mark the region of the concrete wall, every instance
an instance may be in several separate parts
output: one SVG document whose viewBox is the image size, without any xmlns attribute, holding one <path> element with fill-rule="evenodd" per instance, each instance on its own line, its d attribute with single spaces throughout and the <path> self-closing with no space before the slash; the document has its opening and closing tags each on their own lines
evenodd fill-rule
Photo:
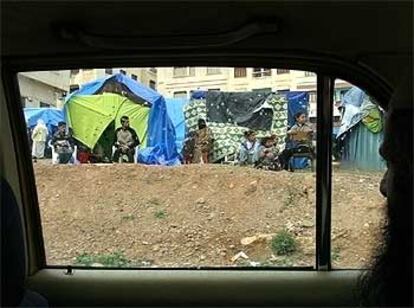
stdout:
<svg viewBox="0 0 414 308">
<path fill-rule="evenodd" d="M 70 70 L 63 70 L 59 71 L 47 71 L 27 72 L 23 72 L 18 74 L 48 85 L 52 87 L 66 91 L 69 89 L 70 77 Z"/>
<path fill-rule="evenodd" d="M 305 76 L 305 72 L 301 71 L 290 71 L 287 73 L 280 73 L 275 69 L 271 69 L 271 76 L 253 76 L 253 68 L 246 68 L 246 77 L 234 77 L 234 68 L 221 68 L 220 74 L 209 75 L 206 67 L 196 67 L 194 76 L 179 77 L 175 77 L 173 73 L 174 67 L 167 67 L 165 68 L 159 68 L 157 78 L 159 86 L 158 89 L 160 93 L 168 97 L 172 97 L 175 92 L 198 90 L 219 89 L 223 91 L 249 91 L 258 89 L 269 88 L 274 91 L 279 90 L 312 90 L 316 91 L 316 76 Z"/>
<path fill-rule="evenodd" d="M 291 70 L 286 73 L 282 73 L 276 69 L 271 69 L 271 76 L 253 77 L 253 68 L 246 68 L 246 77 L 234 77 L 234 68 L 221 68 L 220 74 L 209 75 L 206 67 L 194 67 L 194 76 L 178 77 L 174 77 L 174 67 L 158 68 L 158 91 L 166 97 L 182 97 L 182 92 L 186 92 L 188 98 L 190 95 L 190 91 L 200 89 L 200 90 L 219 89 L 222 91 L 250 91 L 260 89 L 269 88 L 275 91 L 285 90 L 296 91 L 306 91 L 310 93 L 310 117 L 316 117 L 316 75 L 309 72 Z M 334 86 L 338 89 L 348 89 L 352 85 L 339 79 Z M 340 116 L 339 112 L 335 107 L 334 112 L 334 116 Z"/>
<path fill-rule="evenodd" d="M 64 95 L 68 92 L 69 86 L 69 79 L 67 79 L 67 83 L 66 88 L 63 84 L 63 81 L 54 81 L 53 84 L 55 85 L 59 85 L 59 88 L 49 84 L 43 82 L 38 79 L 33 79 L 32 76 L 25 73 L 23 74 L 18 74 L 18 77 L 20 92 L 22 99 L 22 103 L 27 107 L 40 107 L 42 103 L 50 105 L 52 107 L 62 107 L 63 103 L 63 99 Z M 43 81 L 47 81 L 47 79 L 43 79 Z"/>
</svg>

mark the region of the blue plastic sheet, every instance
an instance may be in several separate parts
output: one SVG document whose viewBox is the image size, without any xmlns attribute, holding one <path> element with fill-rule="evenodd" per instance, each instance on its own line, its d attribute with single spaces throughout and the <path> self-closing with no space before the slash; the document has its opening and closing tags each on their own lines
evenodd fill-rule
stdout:
<svg viewBox="0 0 414 308">
<path fill-rule="evenodd" d="M 135 95 L 150 103 L 151 107 L 148 123 L 148 137 L 146 149 L 137 154 L 139 158 L 139 162 L 147 164 L 155 164 L 170 165 L 179 164 L 180 162 L 176 144 L 176 139 L 174 126 L 168 115 L 166 104 L 164 97 L 154 90 L 142 84 L 123 74 L 117 74 L 99 79 L 84 85 L 78 90 L 72 93 L 66 98 L 67 103 L 73 95 L 91 95 L 95 94 L 103 87 L 106 82 L 113 81 L 123 84 Z"/>
<path fill-rule="evenodd" d="M 166 98 L 167 112 L 174 126 L 176 138 L 176 144 L 178 152 L 181 153 L 185 136 L 186 129 L 185 122 L 185 118 L 183 110 L 185 105 L 188 104 L 188 100 L 181 98 Z"/>
<path fill-rule="evenodd" d="M 288 123 L 289 127 L 293 126 L 295 123 L 295 115 L 299 112 L 305 112 L 307 115 L 309 108 L 309 93 L 307 92 L 294 91 L 290 91 L 285 93 L 288 101 Z"/>
<path fill-rule="evenodd" d="M 195 91 L 193 91 L 191 95 L 191 99 L 205 99 L 207 94 L 207 91 L 199 90 Z"/>
<path fill-rule="evenodd" d="M 295 124 L 295 115 L 299 112 L 304 112 L 308 115 L 309 105 L 309 92 L 293 91 L 287 91 L 283 93 L 286 97 L 288 101 L 288 126 L 291 127 Z M 292 158 L 292 167 L 295 169 L 302 169 L 308 166 L 308 158 L 298 158 Z"/>
<path fill-rule="evenodd" d="M 43 120 L 48 129 L 48 134 L 51 136 L 57 127 L 59 122 L 64 121 L 64 113 L 62 109 L 54 108 L 24 108 L 24 114 L 27 127 L 31 129 L 35 127 L 39 119 Z"/>
</svg>

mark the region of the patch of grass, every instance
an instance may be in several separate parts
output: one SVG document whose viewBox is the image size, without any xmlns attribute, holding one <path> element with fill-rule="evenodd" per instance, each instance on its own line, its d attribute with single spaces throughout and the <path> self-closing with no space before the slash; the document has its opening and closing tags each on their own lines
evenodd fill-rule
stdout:
<svg viewBox="0 0 414 308">
<path fill-rule="evenodd" d="M 283 201 L 283 208 L 288 207 L 292 205 L 294 200 L 295 194 L 292 190 L 293 189 L 289 188 L 287 190 L 287 194 Z"/>
<path fill-rule="evenodd" d="M 83 253 L 77 256 L 75 260 L 75 264 L 77 265 L 90 266 L 95 263 L 101 264 L 105 267 L 128 267 L 131 262 L 125 257 L 123 253 L 119 252 L 116 252 L 108 254 L 98 254 L 94 255 L 86 253 Z"/>
<path fill-rule="evenodd" d="M 158 219 L 163 219 L 167 217 L 167 213 L 163 210 L 159 210 L 154 213 L 154 217 Z"/>
<path fill-rule="evenodd" d="M 332 261 L 338 261 L 340 258 L 340 248 L 337 246 L 335 247 L 331 250 L 331 257 Z"/>
<path fill-rule="evenodd" d="M 135 215 L 131 214 L 128 214 L 121 217 L 122 220 L 128 220 L 126 221 L 130 220 L 134 220 L 135 219 Z"/>
<path fill-rule="evenodd" d="M 295 252 L 297 248 L 297 244 L 295 238 L 287 231 L 283 230 L 278 233 L 272 238 L 271 243 L 271 247 L 272 251 L 278 255 L 289 255 Z"/>
</svg>

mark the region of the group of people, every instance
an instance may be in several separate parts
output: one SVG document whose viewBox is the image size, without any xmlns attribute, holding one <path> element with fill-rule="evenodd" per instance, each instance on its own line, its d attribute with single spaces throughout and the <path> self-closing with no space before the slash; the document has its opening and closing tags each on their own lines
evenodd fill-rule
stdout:
<svg viewBox="0 0 414 308">
<path fill-rule="evenodd" d="M 134 129 L 129 126 L 129 118 L 126 116 L 122 116 L 120 120 L 122 126 L 115 130 L 114 145 L 115 150 L 112 158 L 114 162 L 126 162 L 130 163 L 134 162 L 135 153 L 135 149 L 140 143 L 138 136 Z M 72 137 L 71 130 L 68 129 L 65 122 L 59 122 L 57 130 L 52 136 L 51 141 L 51 145 L 57 155 L 57 163 L 62 164 L 66 164 L 74 161 L 73 153 L 74 153 L 75 142 Z M 32 143 L 32 157 L 34 161 L 44 158 L 45 149 L 48 136 L 48 130 L 43 120 L 39 119 L 30 136 Z M 83 156 L 87 151 L 83 151 L 77 155 Z"/>
<path fill-rule="evenodd" d="M 259 168 L 274 170 L 289 169 L 290 160 L 293 154 L 298 153 L 313 153 L 312 141 L 313 131 L 311 127 L 306 123 L 306 114 L 300 111 L 295 117 L 295 124 L 287 132 L 288 139 L 286 147 L 281 153 L 277 146 L 278 139 L 276 135 L 266 136 L 259 141 L 256 137 L 256 133 L 252 130 L 247 131 L 244 136 L 245 140 L 241 143 L 240 147 L 238 160 L 240 165 L 249 165 Z M 213 148 L 214 138 L 211 130 L 204 119 L 199 119 L 198 124 L 198 128 L 187 140 L 184 145 L 182 156 L 184 164 L 193 163 L 210 163 L 209 155 Z M 136 152 L 136 148 L 140 143 L 138 136 L 134 129 L 130 127 L 129 117 L 123 115 L 120 120 L 122 126 L 115 130 L 114 143 L 113 142 L 114 152 L 112 156 L 112 161 L 117 162 L 124 162 L 133 163 Z M 74 142 L 70 130 L 67 129 L 65 122 L 59 122 L 57 131 L 52 136 L 51 143 L 58 158 L 58 163 L 63 164 L 73 162 Z M 46 125 L 42 120 L 39 120 L 31 135 L 32 141 L 32 156 L 34 160 L 43 158 L 45 149 L 48 132 Z M 80 151 L 81 162 L 83 162 L 83 155 L 85 151 Z"/>
<path fill-rule="evenodd" d="M 53 134 L 51 139 L 51 143 L 55 151 L 58 155 L 58 163 L 67 163 L 71 160 L 73 152 L 74 145 L 73 140 L 70 133 L 66 128 L 66 122 L 59 122 L 57 131 Z M 43 159 L 45 155 L 46 143 L 48 139 L 48 130 L 43 120 L 39 119 L 36 125 L 30 135 L 32 143 L 32 157 L 35 162 L 38 159 Z"/>
<path fill-rule="evenodd" d="M 281 153 L 277 147 L 277 136 L 273 135 L 262 138 L 259 142 L 254 131 L 250 130 L 245 133 L 245 139 L 240 146 L 239 157 L 239 165 L 252 165 L 258 168 L 262 168 L 272 170 L 279 170 L 283 169 L 288 170 L 291 158 L 295 153 L 308 153 L 313 156 L 313 148 L 312 144 L 313 132 L 312 128 L 306 122 L 306 115 L 304 112 L 300 112 L 295 115 L 295 123 L 287 132 L 287 144 L 285 149 Z"/>
<path fill-rule="evenodd" d="M 287 132 L 287 137 L 286 148 L 281 152 L 277 146 L 278 139 L 276 135 L 267 136 L 258 141 L 256 134 L 253 130 L 246 131 L 244 135 L 244 141 L 241 143 L 238 155 L 238 164 L 244 166 L 249 165 L 258 168 L 273 170 L 279 170 L 283 169 L 288 170 L 292 155 L 299 153 L 307 153 L 314 156 L 314 150 L 312 145 L 313 133 L 312 127 L 306 123 L 306 116 L 305 112 L 300 112 L 295 115 L 295 123 Z M 198 124 L 198 129 L 187 138 L 184 144 L 182 156 L 184 164 L 195 163 L 208 163 L 210 153 L 213 148 L 214 139 L 211 130 L 208 128 L 204 119 L 199 119 Z"/>
</svg>

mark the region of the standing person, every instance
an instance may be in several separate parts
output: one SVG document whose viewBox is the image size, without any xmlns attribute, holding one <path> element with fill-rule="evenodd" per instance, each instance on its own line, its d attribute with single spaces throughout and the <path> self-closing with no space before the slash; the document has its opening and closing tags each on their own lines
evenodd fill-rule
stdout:
<svg viewBox="0 0 414 308">
<path fill-rule="evenodd" d="M 289 167 L 289 163 L 291 156 L 295 153 L 311 153 L 313 156 L 313 148 L 312 143 L 313 131 L 310 125 L 306 124 L 306 116 L 305 112 L 298 112 L 295 116 L 295 120 L 296 122 L 287 133 L 289 140 L 287 147 L 279 156 L 282 166 L 287 171 Z"/>
<path fill-rule="evenodd" d="M 193 133 L 189 133 L 187 138 L 184 141 L 184 145 L 182 150 L 182 154 L 183 164 L 189 164 L 193 163 L 194 152 L 195 144 L 195 132 L 191 132 Z"/>
<path fill-rule="evenodd" d="M 258 153 L 259 142 L 258 142 L 256 138 L 256 134 L 253 130 L 249 130 L 244 133 L 244 136 L 245 140 L 241 143 L 239 155 L 239 164 L 242 165 L 254 165 L 258 159 L 256 154 Z"/>
<path fill-rule="evenodd" d="M 58 155 L 58 163 L 61 164 L 65 164 L 69 162 L 71 160 L 73 152 L 73 141 L 70 133 L 67 131 L 65 122 L 59 122 L 58 125 L 58 129 L 52 138 L 52 146 L 53 144 L 55 150 Z"/>
<path fill-rule="evenodd" d="M 134 161 L 135 149 L 140 143 L 138 136 L 134 129 L 129 126 L 129 120 L 128 116 L 122 116 L 120 120 L 121 124 L 120 128 L 116 129 L 115 134 L 115 144 L 114 144 L 116 148 L 113 159 L 116 162 L 123 162 L 125 155 L 129 163 L 133 163 Z"/>
<path fill-rule="evenodd" d="M 32 141 L 33 139 L 32 146 L 32 156 L 34 160 L 38 159 L 42 159 L 44 157 L 45 147 L 48 131 L 46 126 L 43 120 L 39 119 L 36 126 L 35 126 L 31 135 Z"/>
<path fill-rule="evenodd" d="M 195 135 L 195 144 L 193 162 L 196 163 L 209 163 L 209 159 L 208 157 L 213 145 L 213 135 L 211 131 L 207 126 L 205 119 L 198 119 L 198 129 Z"/>
</svg>

